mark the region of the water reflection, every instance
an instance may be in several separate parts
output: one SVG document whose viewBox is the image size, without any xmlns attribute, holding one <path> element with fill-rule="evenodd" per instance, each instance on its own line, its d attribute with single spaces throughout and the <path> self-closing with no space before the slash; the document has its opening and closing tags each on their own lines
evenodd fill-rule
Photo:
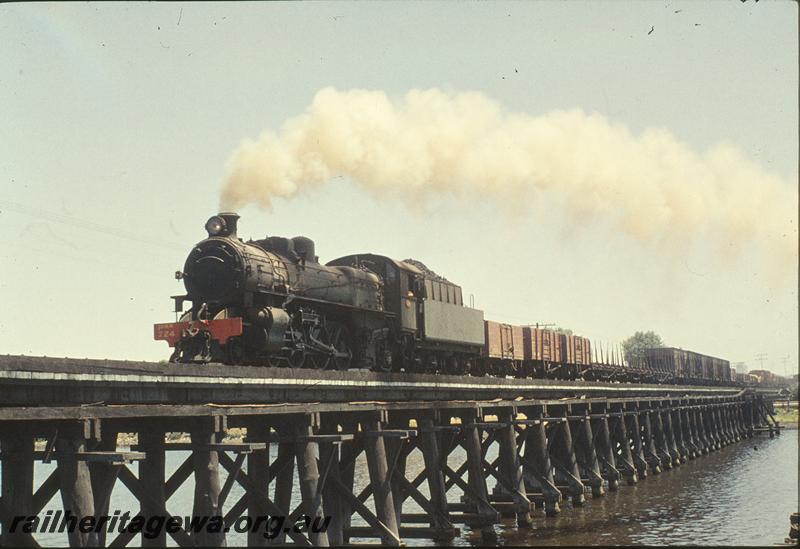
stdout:
<svg viewBox="0 0 800 549">
<path fill-rule="evenodd" d="M 533 545 L 541 544 L 562 545 L 688 544 L 709 545 L 769 545 L 782 542 L 789 530 L 788 515 L 798 511 L 798 438 L 796 430 L 788 430 L 776 439 L 761 438 L 740 442 L 656 476 L 651 476 L 634 486 L 621 486 L 619 492 L 609 492 L 605 498 L 590 500 L 583 509 L 566 506 L 559 517 L 552 519 L 537 518 L 533 530 L 517 531 L 510 522 L 499 528 L 498 544 Z"/>
</svg>

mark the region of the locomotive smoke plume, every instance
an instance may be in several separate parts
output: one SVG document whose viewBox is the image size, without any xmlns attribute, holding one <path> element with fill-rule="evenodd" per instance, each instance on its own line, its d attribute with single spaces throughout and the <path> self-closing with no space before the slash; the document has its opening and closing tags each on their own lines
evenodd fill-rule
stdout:
<svg viewBox="0 0 800 549">
<path fill-rule="evenodd" d="M 276 197 L 288 198 L 307 187 L 322 184 L 337 176 L 346 176 L 369 189 L 418 202 L 423 193 L 485 194 L 502 204 L 547 201 L 560 206 L 564 218 L 576 225 L 594 217 L 609 223 L 641 241 L 681 247 L 699 238 L 710 238 L 724 255 L 734 255 L 749 243 L 762 250 L 773 265 L 785 272 L 797 263 L 797 189 L 779 176 L 766 172 L 730 145 L 720 144 L 698 154 L 665 129 L 649 128 L 638 135 L 598 114 L 587 114 L 580 110 L 553 111 L 540 116 L 505 111 L 499 104 L 479 93 L 448 93 L 435 89 L 410 91 L 401 99 L 390 98 L 382 91 L 354 90 L 342 91 L 326 87 L 318 92 L 304 114 L 288 119 L 278 131 L 266 130 L 256 141 L 245 140 L 231 157 L 221 199 L 223 210 L 254 202 L 268 208 Z"/>
</svg>

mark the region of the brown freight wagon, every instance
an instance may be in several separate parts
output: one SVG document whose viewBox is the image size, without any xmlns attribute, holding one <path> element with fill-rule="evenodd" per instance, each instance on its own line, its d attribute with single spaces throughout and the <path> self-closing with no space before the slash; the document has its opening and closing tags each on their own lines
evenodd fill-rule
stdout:
<svg viewBox="0 0 800 549">
<path fill-rule="evenodd" d="M 680 349 L 669 347 L 661 347 L 659 348 L 649 348 L 645 350 L 645 363 L 647 368 L 652 371 L 660 373 L 668 374 L 674 377 L 681 378 L 687 377 L 688 365 L 688 353 Z"/>
<path fill-rule="evenodd" d="M 484 321 L 485 333 L 485 342 L 484 353 L 489 358 L 512 360 L 523 360 L 526 358 L 524 353 L 525 347 L 524 343 L 523 328 L 518 326 L 490 321 Z"/>
<path fill-rule="evenodd" d="M 557 333 L 550 331 L 546 331 L 549 335 L 554 347 L 552 353 L 553 358 L 553 362 L 561 363 L 565 363 L 565 351 L 562 344 L 561 339 Z"/>
<path fill-rule="evenodd" d="M 732 376 L 730 362 L 726 360 L 689 351 L 690 360 L 701 367 L 696 368 L 694 378 L 705 381 L 716 381 L 717 383 L 726 384 L 731 382 Z"/>
<path fill-rule="evenodd" d="M 526 359 L 538 362 L 557 363 L 561 363 L 561 344 L 560 339 L 557 334 L 553 331 L 529 327 L 523 327 L 523 336 L 525 340 Z"/>
<path fill-rule="evenodd" d="M 663 355 L 667 351 L 671 351 L 671 349 L 665 348 L 649 348 L 645 350 L 644 365 L 645 368 L 653 372 L 658 372 L 662 371 L 664 359 Z"/>
<path fill-rule="evenodd" d="M 699 377 L 701 372 L 701 368 L 693 365 L 692 357 L 692 353 L 689 351 L 682 351 L 683 361 L 683 377 L 686 379 L 691 380 Z M 697 364 L 696 359 L 693 364 Z"/>
<path fill-rule="evenodd" d="M 687 355 L 687 360 L 688 364 L 687 369 L 690 373 L 689 376 L 691 379 L 695 379 L 700 380 L 704 378 L 703 372 L 703 368 L 702 355 L 690 351 L 686 351 Z"/>
<path fill-rule="evenodd" d="M 700 355 L 701 362 L 702 366 L 702 378 L 706 380 L 710 380 L 714 379 L 714 375 L 713 360 L 712 358 L 704 355 Z"/>
<path fill-rule="evenodd" d="M 557 336 L 560 342 L 562 351 L 562 359 L 565 364 L 585 366 L 591 365 L 591 353 L 590 344 L 588 339 L 580 336 L 572 335 L 558 334 Z"/>
<path fill-rule="evenodd" d="M 726 360 L 676 348 L 662 347 L 664 348 L 653 348 L 645 350 L 646 364 L 652 371 L 663 373 L 667 373 L 679 379 L 706 381 L 716 381 L 720 383 L 730 382 L 732 377 L 730 362 Z"/>
<path fill-rule="evenodd" d="M 736 372 L 735 379 L 737 383 L 744 384 L 748 383 L 750 380 L 751 375 L 748 373 L 740 373 Z"/>
<path fill-rule="evenodd" d="M 718 381 L 726 381 L 730 380 L 731 376 L 730 370 L 730 366 L 728 366 L 728 372 L 725 372 L 725 361 L 719 358 L 711 357 L 711 361 L 714 366 L 714 379 Z"/>
<path fill-rule="evenodd" d="M 558 334 L 556 336 L 559 342 L 560 342 L 562 355 L 561 356 L 563 363 L 570 365 L 575 364 L 574 355 L 574 335 Z"/>
<path fill-rule="evenodd" d="M 687 379 L 691 377 L 691 373 L 689 367 L 688 352 L 680 349 L 678 349 L 675 354 L 676 360 L 676 367 L 675 376 L 682 379 Z"/>
<path fill-rule="evenodd" d="M 578 336 L 574 336 L 574 348 L 573 355 L 576 364 L 583 366 L 591 366 L 592 362 L 591 349 L 591 345 L 588 338 Z"/>
</svg>

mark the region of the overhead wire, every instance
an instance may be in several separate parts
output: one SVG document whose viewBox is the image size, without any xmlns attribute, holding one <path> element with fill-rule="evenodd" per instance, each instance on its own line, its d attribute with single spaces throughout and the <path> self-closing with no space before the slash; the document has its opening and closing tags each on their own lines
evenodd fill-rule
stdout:
<svg viewBox="0 0 800 549">
<path fill-rule="evenodd" d="M 53 222 L 69 225 L 87 230 L 158 247 L 182 251 L 187 247 L 160 237 L 152 237 L 85 219 L 45 210 L 20 203 L 0 199 L 0 214 L 3 209 Z"/>
</svg>

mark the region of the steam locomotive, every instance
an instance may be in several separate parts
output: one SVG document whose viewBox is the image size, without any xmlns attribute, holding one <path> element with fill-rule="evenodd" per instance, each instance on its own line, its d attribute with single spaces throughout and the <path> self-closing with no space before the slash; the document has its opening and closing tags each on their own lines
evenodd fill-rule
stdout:
<svg viewBox="0 0 800 549">
<path fill-rule="evenodd" d="M 667 358 L 683 355 L 661 351 L 650 356 L 645 364 L 624 366 L 620 360 L 593 362 L 590 342 L 586 338 L 528 326 L 513 326 L 485 320 L 483 311 L 464 305 L 462 288 L 427 268 L 423 263 L 410 259 L 402 261 L 370 253 L 347 255 L 320 265 L 313 240 L 303 236 L 291 238 L 274 236 L 245 241 L 237 236 L 237 213 L 221 213 L 210 218 L 204 226 L 209 236 L 194 246 L 176 277 L 184 282 L 187 294 L 173 297 L 176 313 L 182 316 L 175 322 L 155 325 L 154 336 L 175 348 L 169 361 L 197 363 L 220 362 L 229 364 L 283 366 L 324 369 L 365 368 L 381 372 L 402 371 L 409 372 L 628 381 L 729 383 L 732 378 L 724 366 L 696 372 L 675 359 L 671 364 Z"/>
<path fill-rule="evenodd" d="M 349 255 L 320 265 L 313 241 L 309 238 L 272 236 L 246 242 L 237 237 L 238 214 L 224 212 L 209 219 L 205 227 L 209 237 L 194 246 L 177 278 L 183 279 L 187 294 L 173 297 L 176 311 L 183 314 L 178 322 L 155 325 L 155 339 L 167 341 L 174 349 L 171 362 L 221 362 L 239 364 L 345 369 L 356 367 L 382 371 L 468 373 L 484 347 L 483 311 L 464 306 L 461 288 L 416 265 L 375 254 Z M 188 311 L 182 312 L 186 301 L 192 303 Z"/>
</svg>

